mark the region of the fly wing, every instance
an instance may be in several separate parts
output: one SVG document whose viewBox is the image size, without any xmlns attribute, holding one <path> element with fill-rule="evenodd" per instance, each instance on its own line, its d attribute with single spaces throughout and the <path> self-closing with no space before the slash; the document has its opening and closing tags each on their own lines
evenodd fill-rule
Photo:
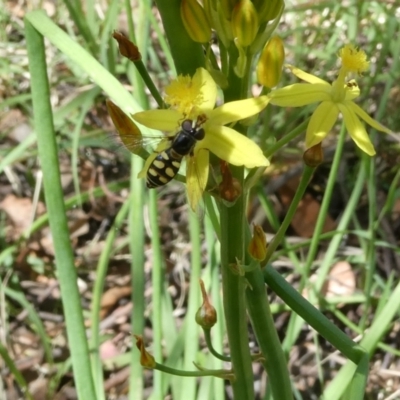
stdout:
<svg viewBox="0 0 400 400">
<path fill-rule="evenodd" d="M 165 136 L 160 135 L 158 136 L 143 136 L 140 130 L 130 117 L 123 112 L 119 107 L 109 100 L 106 101 L 108 111 L 115 126 L 118 133 L 117 140 L 132 153 L 140 156 L 145 159 L 149 158 L 149 153 L 146 149 L 151 147 L 155 148 L 157 147 L 156 151 L 161 151 L 157 145 L 161 142 L 165 143 L 166 140 L 170 144 L 171 139 Z M 168 147 L 168 145 L 162 145 L 162 149 Z"/>
</svg>

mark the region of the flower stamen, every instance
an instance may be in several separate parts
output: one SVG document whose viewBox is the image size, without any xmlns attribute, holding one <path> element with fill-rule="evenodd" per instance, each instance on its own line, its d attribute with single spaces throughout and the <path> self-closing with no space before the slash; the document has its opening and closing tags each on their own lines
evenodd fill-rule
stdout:
<svg viewBox="0 0 400 400">
<path fill-rule="evenodd" d="M 342 61 L 342 68 L 346 70 L 346 72 L 355 72 L 359 74 L 367 70 L 369 66 L 369 62 L 367 61 L 367 57 L 364 51 L 359 50 L 352 45 L 348 44 L 342 48 L 339 52 L 339 56 Z"/>
<path fill-rule="evenodd" d="M 166 97 L 165 95 L 165 102 L 182 114 L 190 117 L 193 109 L 200 107 L 203 102 L 203 96 L 201 90 L 202 82 L 193 79 L 188 75 L 184 76 L 180 75 L 165 88 Z"/>
</svg>

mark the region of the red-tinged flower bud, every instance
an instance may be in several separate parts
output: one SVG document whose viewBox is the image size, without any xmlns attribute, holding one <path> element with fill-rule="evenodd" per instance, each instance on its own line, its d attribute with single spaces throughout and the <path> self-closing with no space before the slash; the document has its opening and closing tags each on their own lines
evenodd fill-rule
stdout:
<svg viewBox="0 0 400 400">
<path fill-rule="evenodd" d="M 266 236 L 262 229 L 260 225 L 254 225 L 253 236 L 249 243 L 248 250 L 249 254 L 255 259 L 259 261 L 263 261 L 265 259 L 267 250 L 267 245 Z"/>
<path fill-rule="evenodd" d="M 141 353 L 140 358 L 140 363 L 143 367 L 151 369 L 155 369 L 156 363 L 154 357 L 149 353 L 145 350 L 144 344 L 143 340 L 141 336 L 133 335 L 136 339 L 136 345 L 140 352 Z"/>
<path fill-rule="evenodd" d="M 282 7 L 284 7 L 284 3 L 283 0 L 253 0 L 254 4 L 258 12 L 260 23 L 270 21 L 276 18 L 279 14 Z"/>
<path fill-rule="evenodd" d="M 257 11 L 253 4 L 250 0 L 241 0 L 235 7 L 232 14 L 232 30 L 235 38 L 237 38 L 239 45 L 243 47 L 249 46 L 254 40 L 257 34 L 259 27 L 259 21 Z"/>
<path fill-rule="evenodd" d="M 237 179 L 233 177 L 228 163 L 221 161 L 220 166 L 222 176 L 222 180 L 219 186 L 219 193 L 221 198 L 230 205 L 233 205 L 242 193 L 242 188 L 240 183 Z"/>
<path fill-rule="evenodd" d="M 203 302 L 202 306 L 198 310 L 195 317 L 196 323 L 200 325 L 204 329 L 210 329 L 214 326 L 217 321 L 217 314 L 215 308 L 211 304 L 208 297 L 204 286 L 204 282 L 200 279 L 200 285 L 202 294 Z"/>
<path fill-rule="evenodd" d="M 285 56 L 283 42 L 277 35 L 268 41 L 263 50 L 260 56 L 257 66 L 257 78 L 259 83 L 268 88 L 272 88 L 278 84 L 281 77 L 282 69 L 284 61 Z"/>
<path fill-rule="evenodd" d="M 142 136 L 141 132 L 134 122 L 119 108 L 116 104 L 109 100 L 107 100 L 106 103 L 108 111 L 113 122 L 116 128 L 119 135 L 119 138 L 124 145 L 134 154 L 139 154 L 141 150 L 140 146 L 137 145 L 141 143 Z"/>
<path fill-rule="evenodd" d="M 182 0 L 181 5 L 181 17 L 185 28 L 187 32 L 193 41 L 201 43 L 206 43 L 210 40 L 211 34 L 211 26 L 204 9 L 196 0 Z"/>
<path fill-rule="evenodd" d="M 140 61 L 141 59 L 142 58 L 137 46 L 122 34 L 116 31 L 113 34 L 113 38 L 118 42 L 119 48 L 121 55 L 125 57 L 134 62 L 136 61 Z"/>
<path fill-rule="evenodd" d="M 318 143 L 305 151 L 303 155 L 303 160 L 306 165 L 314 168 L 320 165 L 323 161 L 323 153 L 321 143 Z"/>
</svg>

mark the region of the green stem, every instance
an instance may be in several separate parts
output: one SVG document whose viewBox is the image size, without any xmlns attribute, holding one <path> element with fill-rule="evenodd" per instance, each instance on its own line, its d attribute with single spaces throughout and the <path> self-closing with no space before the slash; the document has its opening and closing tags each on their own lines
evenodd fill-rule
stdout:
<svg viewBox="0 0 400 400">
<path fill-rule="evenodd" d="M 192 76 L 197 68 L 204 66 L 205 62 L 203 50 L 201 45 L 192 41 L 184 28 L 180 13 L 181 0 L 155 0 L 162 19 L 166 35 L 169 42 L 172 55 L 175 65 L 178 74 L 188 74 Z"/>
<path fill-rule="evenodd" d="M 297 127 L 287 134 L 286 134 L 279 140 L 274 144 L 268 147 L 268 150 L 265 151 L 265 155 L 267 158 L 273 155 L 292 140 L 301 134 L 305 129 L 309 122 L 309 119 L 307 119 L 297 126 Z"/>
<path fill-rule="evenodd" d="M 365 350 L 354 342 L 336 326 L 330 321 L 308 301 L 302 296 L 270 265 L 263 269 L 264 279 L 267 284 L 279 297 L 283 299 L 286 304 L 316 330 L 322 336 L 340 351 L 348 357 L 353 363 L 358 364 L 365 353 Z"/>
<path fill-rule="evenodd" d="M 329 206 L 332 196 L 334 185 L 336 181 L 337 173 L 342 153 L 346 131 L 343 125 L 339 138 L 329 177 L 320 210 L 317 220 L 307 257 L 306 263 L 302 270 L 302 275 L 298 290 L 301 293 L 307 283 L 312 264 L 315 258 L 321 238 L 321 236 Z M 290 333 L 287 335 L 283 344 L 285 350 L 290 349 L 297 337 L 301 329 L 303 322 L 296 314 L 292 314 L 288 326 L 287 331 Z M 312 292 L 310 292 L 310 299 L 313 303 L 316 299 Z"/>
<path fill-rule="evenodd" d="M 212 355 L 217 358 L 221 360 L 226 362 L 230 362 L 231 360 L 232 359 L 228 356 L 225 356 L 221 354 L 218 353 L 214 348 L 212 343 L 211 334 L 211 330 L 209 329 L 203 329 L 203 331 L 207 347 Z"/>
<path fill-rule="evenodd" d="M 100 400 L 105 398 L 103 388 L 104 381 L 103 378 L 102 362 L 100 356 L 99 350 L 101 342 L 99 325 L 100 321 L 100 312 L 102 296 L 109 263 L 115 240 L 117 234 L 128 213 L 130 203 L 129 201 L 125 201 L 118 213 L 111 228 L 108 232 L 106 240 L 98 262 L 96 271 L 97 271 L 95 284 L 93 290 L 93 295 L 91 307 L 91 337 L 89 342 L 90 344 L 92 364 L 93 377 L 97 391 L 97 399 Z"/>
<path fill-rule="evenodd" d="M 237 259 L 243 260 L 244 254 L 244 237 L 243 233 L 244 219 L 244 196 L 241 196 L 237 201 L 234 206 L 230 207 L 221 204 L 221 258 L 223 302 L 225 317 L 233 370 L 236 378 L 232 383 L 232 387 L 235 399 L 254 399 L 253 377 L 249 347 L 245 300 L 245 280 L 231 271 L 230 264 L 237 263 Z M 243 183 L 243 168 L 236 167 L 232 169 L 234 177 Z"/>
<path fill-rule="evenodd" d="M 199 220 L 195 212 L 189 211 L 189 226 L 191 249 L 191 264 L 190 285 L 188 295 L 187 313 L 185 319 L 184 350 L 182 367 L 187 370 L 191 368 L 198 352 L 198 342 L 200 327 L 194 321 L 195 315 L 200 303 L 201 298 L 199 281 L 201 272 L 201 233 Z M 180 399 L 191 399 L 196 397 L 196 384 L 193 379 L 181 388 Z"/>
<path fill-rule="evenodd" d="M 316 255 L 320 241 L 320 236 L 322 232 L 327 214 L 328 214 L 328 208 L 330 204 L 334 187 L 336 181 L 339 165 L 342 160 L 342 154 L 346 132 L 344 125 L 343 124 L 339 138 L 330 173 L 321 207 L 315 227 L 313 236 L 304 269 L 304 271 L 299 289 L 300 293 L 304 287 L 309 275 L 311 267 Z"/>
<path fill-rule="evenodd" d="M 142 60 L 138 61 L 133 62 L 133 63 L 143 80 L 146 87 L 147 87 L 160 108 L 166 108 L 165 104 L 158 90 L 150 76 L 147 69 Z"/>
<path fill-rule="evenodd" d="M 300 182 L 293 199 L 288 210 L 284 219 L 278 231 L 270 244 L 268 244 L 266 257 L 263 263 L 265 265 L 273 255 L 276 249 L 281 243 L 284 239 L 284 236 L 288 227 L 292 221 L 294 215 L 306 189 L 310 179 L 314 171 L 314 168 L 308 167 L 306 165 Z"/>
<path fill-rule="evenodd" d="M 287 362 L 275 326 L 264 284 L 263 277 L 261 270 L 257 268 L 253 271 L 245 275 L 249 285 L 246 291 L 246 295 L 248 310 L 252 324 L 261 352 L 264 356 L 262 362 L 264 367 L 267 372 L 269 385 L 274 399 L 279 400 L 293 400 L 290 377 L 288 371 Z"/>
<path fill-rule="evenodd" d="M 367 239 L 366 260 L 365 270 L 366 274 L 365 278 L 364 289 L 366 300 L 363 306 L 363 314 L 359 322 L 360 327 L 364 331 L 366 328 L 371 314 L 367 312 L 371 306 L 372 287 L 374 280 L 376 265 L 376 234 L 375 223 L 377 216 L 377 206 L 376 202 L 377 196 L 377 188 L 375 164 L 373 159 L 370 156 L 363 154 L 362 158 L 368 178 L 367 179 L 368 201 L 368 217 L 369 225 L 368 230 L 369 234 Z"/>
<path fill-rule="evenodd" d="M 43 36 L 35 28 L 26 17 L 24 22 L 31 78 L 31 88 L 33 104 L 35 130 L 38 134 L 37 136 L 39 154 L 43 176 L 44 191 L 55 253 L 55 266 L 57 270 L 63 304 L 68 340 L 72 361 L 75 382 L 78 398 L 90 400 L 97 398 L 91 374 L 89 354 L 81 304 L 81 297 L 77 284 L 77 278 L 66 215 L 60 176 L 58 153 L 53 122 L 52 108 L 50 102 L 50 94 Z"/>
<path fill-rule="evenodd" d="M 234 375 L 233 375 L 232 371 L 226 370 L 220 369 L 222 370 L 206 370 L 194 371 L 180 370 L 166 366 L 162 364 L 156 363 L 154 369 L 170 374 L 178 376 L 189 377 L 199 377 L 212 376 L 230 380 L 234 379 Z"/>
<path fill-rule="evenodd" d="M 129 246 L 132 259 L 131 268 L 131 276 L 135 278 L 131 280 L 132 292 L 132 299 L 133 307 L 131 317 L 132 331 L 138 335 L 143 335 L 145 323 L 145 307 L 146 307 L 144 294 L 145 288 L 145 278 L 144 265 L 145 261 L 144 250 L 144 234 L 145 230 L 144 225 L 144 184 L 143 180 L 137 178 L 138 172 L 142 169 L 143 163 L 139 157 L 132 156 L 131 160 L 131 205 L 129 217 Z M 130 400 L 143 397 L 143 372 L 142 367 L 139 361 L 139 356 L 138 352 L 132 352 L 132 359 L 130 375 L 130 390 L 129 395 Z"/>
<path fill-rule="evenodd" d="M 242 194 L 232 207 L 228 207 L 221 202 L 220 207 L 221 247 L 221 263 L 223 303 L 228 338 L 233 370 L 236 378 L 232 383 L 233 395 L 234 399 L 250 399 L 254 398 L 252 362 L 248 344 L 249 340 L 248 336 L 246 306 L 245 301 L 245 292 L 246 284 L 244 278 L 233 273 L 230 264 L 236 264 L 238 260 L 243 261 L 245 237 L 244 233 L 246 197 Z M 237 50 L 233 44 L 229 50 L 230 63 L 228 80 L 230 85 L 224 92 L 224 98 L 225 102 L 241 99 L 244 91 L 242 80 L 237 77 L 233 70 L 237 54 Z M 233 177 L 237 179 L 242 188 L 244 183 L 244 167 L 230 166 Z"/>
<path fill-rule="evenodd" d="M 162 360 L 163 356 L 162 347 L 162 303 L 163 281 L 165 270 L 162 259 L 160 233 L 158 222 L 157 197 L 157 193 L 154 189 L 149 192 L 149 217 L 152 234 L 152 238 L 151 240 L 153 252 L 152 286 L 153 288 L 152 301 L 153 311 L 152 315 L 153 335 L 153 349 L 154 357 L 159 360 Z M 153 385 L 154 389 L 153 391 L 155 398 L 162 398 L 163 377 L 160 372 L 154 371 Z"/>
</svg>

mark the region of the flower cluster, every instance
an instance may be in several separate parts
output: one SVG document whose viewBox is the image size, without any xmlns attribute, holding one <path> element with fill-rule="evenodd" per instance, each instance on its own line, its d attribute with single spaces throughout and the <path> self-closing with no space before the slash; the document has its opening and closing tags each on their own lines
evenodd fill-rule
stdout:
<svg viewBox="0 0 400 400">
<path fill-rule="evenodd" d="M 348 73 L 363 73 L 368 67 L 365 53 L 348 44 L 339 53 L 342 64 L 337 78 L 332 84 L 288 64 L 290 71 L 308 84 L 297 83 L 278 89 L 272 90 L 268 95 L 227 103 L 215 108 L 217 97 L 217 86 L 209 72 L 203 68 L 199 68 L 193 76 L 179 76 L 166 88 L 164 102 L 171 108 L 145 111 L 134 114 L 132 119 L 148 127 L 166 132 L 168 136 L 160 143 L 154 154 L 147 158 L 145 165 L 138 177 L 148 177 L 149 172 L 155 174 L 155 166 L 164 164 L 160 154 L 169 155 L 166 151 L 171 149 L 171 137 L 176 138 L 179 132 L 195 132 L 201 129 L 201 133 L 180 158 L 186 157 L 186 179 L 189 203 L 195 209 L 206 187 L 209 173 L 209 151 L 213 153 L 220 159 L 229 164 L 251 168 L 268 166 L 269 162 L 258 145 L 228 125 L 255 115 L 261 111 L 269 104 L 286 107 L 299 107 L 314 103 L 320 103 L 312 115 L 306 131 L 306 148 L 308 152 L 318 148 L 317 153 L 321 152 L 320 145 L 341 114 L 348 132 L 359 148 L 371 156 L 376 153 L 360 118 L 377 130 L 389 133 L 388 129 L 373 119 L 353 101 L 360 95 L 360 90 L 355 80 L 347 80 Z M 278 82 L 279 70 L 284 53 L 278 40 L 267 45 L 260 60 L 263 66 L 258 68 L 258 77 L 261 82 L 263 71 L 267 71 L 266 65 L 274 65 L 274 74 L 265 81 L 270 87 Z M 125 124 L 125 120 L 111 112 L 117 125 Z M 180 162 L 175 164 L 175 175 L 180 166 Z M 167 171 L 171 179 L 174 175 Z"/>
<path fill-rule="evenodd" d="M 257 114 L 268 104 L 269 98 L 264 96 L 226 103 L 214 109 L 217 97 L 217 87 L 210 74 L 204 68 L 199 68 L 193 77 L 185 76 L 180 76 L 167 87 L 165 100 L 166 104 L 170 105 L 170 109 L 152 110 L 140 112 L 133 115 L 134 120 L 148 127 L 175 134 L 179 131 L 182 120 L 193 120 L 205 131 L 204 139 L 197 141 L 191 153 L 187 157 L 186 168 L 186 178 L 189 202 L 192 208 L 195 210 L 207 183 L 209 170 L 209 151 L 230 164 L 250 168 L 268 166 L 269 162 L 263 154 L 261 149 L 252 141 L 232 128 L 224 125 L 230 124 Z M 139 177 L 145 177 L 150 166 L 157 155 L 157 152 L 147 159 L 143 170 L 139 173 Z M 167 137 L 157 150 L 158 153 L 161 148 L 165 148 L 170 141 Z"/>
<path fill-rule="evenodd" d="M 342 63 L 337 79 L 331 84 L 317 77 L 292 66 L 287 66 L 295 76 L 309 83 L 305 84 L 298 83 L 274 90 L 269 95 L 271 104 L 284 107 L 299 107 L 314 103 L 320 103 L 312 115 L 306 131 L 306 148 L 308 149 L 320 143 L 332 128 L 341 113 L 346 127 L 351 137 L 360 149 L 371 156 L 375 154 L 375 150 L 363 125 L 360 118 L 378 131 L 387 133 L 391 131 L 373 119 L 353 101 L 360 95 L 360 90 L 355 80 L 345 80 L 350 72 L 360 74 L 368 68 L 368 63 L 364 52 L 355 48 L 351 45 L 347 45 L 338 53 Z"/>
</svg>

